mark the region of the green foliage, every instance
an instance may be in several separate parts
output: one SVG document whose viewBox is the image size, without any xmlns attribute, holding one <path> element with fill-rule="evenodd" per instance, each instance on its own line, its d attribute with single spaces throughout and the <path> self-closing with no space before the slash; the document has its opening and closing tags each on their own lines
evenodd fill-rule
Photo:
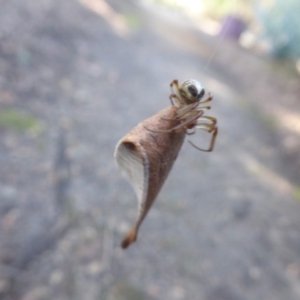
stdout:
<svg viewBox="0 0 300 300">
<path fill-rule="evenodd" d="M 153 299 L 141 290 L 139 289 L 138 289 L 126 282 L 116 282 L 109 293 L 108 297 L 105 299 L 110 300 L 148 300 Z"/>
<path fill-rule="evenodd" d="M 299 186 L 295 188 L 294 195 L 297 200 L 300 201 L 300 186 Z"/>
<path fill-rule="evenodd" d="M 271 54 L 278 58 L 300 58 L 300 20 L 299 16 L 300 10 L 300 0 L 274 0 L 271 5 L 258 7 L 258 17 L 263 28 L 264 37 L 271 43 Z"/>
<path fill-rule="evenodd" d="M 227 15 L 233 15 L 238 16 L 245 20 L 250 19 L 253 17 L 253 11 L 254 3 L 258 0 L 207 0 L 203 2 L 204 14 L 207 16 L 217 20 L 221 20 Z"/>
<path fill-rule="evenodd" d="M 215 0 L 210 0 L 205 3 L 205 10 L 207 14 L 208 15 L 214 18 L 216 18 L 218 19 L 223 17 L 224 15 L 232 13 L 236 10 L 236 1 Z"/>
<path fill-rule="evenodd" d="M 259 0 L 196 0 L 192 1 L 192 0 L 187 1 L 183 0 L 146 0 L 150 2 L 154 2 L 166 5 L 183 10 L 193 11 L 193 9 L 197 10 L 197 8 L 201 7 L 201 11 L 199 11 L 200 15 L 204 15 L 211 18 L 219 21 L 225 16 L 229 14 L 232 15 L 236 15 L 245 17 L 247 19 L 253 16 L 253 12 L 254 2 Z"/>
<path fill-rule="evenodd" d="M 123 17 L 124 18 L 127 25 L 130 29 L 137 29 L 141 27 L 141 21 L 139 17 L 137 15 L 133 14 L 124 14 Z"/>
<path fill-rule="evenodd" d="M 37 120 L 31 116 L 23 114 L 16 110 L 10 109 L 5 109 L 0 112 L 0 128 L 10 129 L 22 132 L 27 131 L 40 131 L 41 126 Z"/>
</svg>

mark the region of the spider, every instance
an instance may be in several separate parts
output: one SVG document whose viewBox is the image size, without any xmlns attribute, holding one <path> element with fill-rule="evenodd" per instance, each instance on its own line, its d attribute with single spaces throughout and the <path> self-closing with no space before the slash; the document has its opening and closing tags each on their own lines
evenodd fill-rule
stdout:
<svg viewBox="0 0 300 300">
<path fill-rule="evenodd" d="M 192 79 L 184 81 L 180 86 L 177 80 L 173 80 L 170 85 L 172 94 L 169 97 L 171 104 L 177 108 L 177 116 L 173 119 L 164 119 L 171 121 L 180 121 L 179 124 L 167 130 L 151 130 L 147 128 L 146 129 L 153 132 L 162 133 L 169 133 L 177 130 L 184 129 L 187 135 L 191 135 L 195 133 L 197 129 L 202 129 L 212 134 L 210 144 L 208 149 L 203 149 L 198 147 L 190 141 L 188 142 L 198 150 L 208 152 L 213 151 L 216 138 L 218 133 L 217 120 L 216 118 L 208 116 L 204 116 L 204 111 L 212 108 L 206 104 L 211 102 L 213 98 L 210 93 L 206 94 L 204 89 L 198 81 Z"/>
</svg>

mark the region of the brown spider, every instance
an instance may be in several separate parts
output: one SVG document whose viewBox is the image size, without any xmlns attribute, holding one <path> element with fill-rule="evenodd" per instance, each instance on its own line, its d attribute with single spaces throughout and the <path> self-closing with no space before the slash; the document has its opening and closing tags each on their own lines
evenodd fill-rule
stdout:
<svg viewBox="0 0 300 300">
<path fill-rule="evenodd" d="M 212 107 L 205 105 L 214 99 L 209 92 L 205 98 L 205 90 L 198 81 L 192 79 L 184 81 L 180 86 L 177 80 L 173 80 L 170 85 L 171 89 L 170 101 L 172 105 L 178 108 L 176 117 L 173 119 L 166 119 L 172 121 L 179 121 L 181 123 L 167 130 L 151 130 L 147 128 L 146 129 L 153 132 L 162 133 L 169 133 L 177 130 L 184 129 L 187 135 L 191 135 L 195 133 L 197 129 L 202 129 L 212 134 L 209 149 L 202 149 L 196 146 L 190 140 L 189 142 L 192 146 L 201 151 L 209 152 L 213 150 L 217 134 L 218 134 L 217 119 L 209 116 L 204 116 L 204 111 L 209 109 Z"/>
</svg>

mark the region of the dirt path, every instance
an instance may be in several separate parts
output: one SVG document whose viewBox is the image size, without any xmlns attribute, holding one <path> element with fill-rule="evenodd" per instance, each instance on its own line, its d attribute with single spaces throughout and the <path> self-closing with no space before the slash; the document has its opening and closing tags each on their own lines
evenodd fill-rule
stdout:
<svg viewBox="0 0 300 300">
<path fill-rule="evenodd" d="M 281 75 L 274 75 L 266 63 L 234 45 L 225 43 L 205 74 L 201 72 L 213 48 L 215 41 L 199 32 L 191 23 L 179 16 L 126 2 L 114 1 L 107 8 L 102 1 L 25 1 L 5 1 L 0 12 L 0 229 L 0 298 L 7 299 L 191 299 L 215 300 L 300 299 L 300 229 L 298 133 L 295 127 L 300 110 L 296 100 L 299 87 L 293 80 L 284 81 Z M 130 187 L 117 171 L 113 159 L 114 148 L 118 140 L 140 121 L 169 105 L 169 82 L 173 79 L 197 78 L 215 95 L 210 115 L 218 118 L 220 132 L 214 153 L 202 153 L 185 144 L 163 189 L 141 229 L 138 242 L 126 251 L 119 249 L 120 241 L 134 220 L 136 209 L 135 195 Z M 208 142 L 204 131 L 192 139 L 198 146 Z M 292 124 L 285 121 L 292 113 Z"/>
</svg>

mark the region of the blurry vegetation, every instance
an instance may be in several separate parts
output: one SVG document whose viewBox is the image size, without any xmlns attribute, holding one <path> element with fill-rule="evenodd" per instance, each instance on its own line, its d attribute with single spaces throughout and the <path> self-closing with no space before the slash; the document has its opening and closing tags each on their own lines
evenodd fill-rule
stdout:
<svg viewBox="0 0 300 300">
<path fill-rule="evenodd" d="M 277 58 L 300 58 L 300 20 L 299 16 L 300 10 L 300 0 L 274 0 L 258 6 L 257 13 L 258 19 L 262 27 L 263 37 L 267 40 L 270 45 L 270 51 L 273 56 Z"/>
<path fill-rule="evenodd" d="M 300 201 L 300 186 L 296 187 L 295 192 L 294 190 L 294 195 L 297 200 Z"/>
<path fill-rule="evenodd" d="M 222 19 L 225 15 L 230 14 L 234 14 L 243 15 L 243 17 L 248 18 L 253 16 L 253 8 L 258 0 L 196 0 L 147 0 L 150 2 L 154 2 L 163 4 L 171 6 L 182 10 L 194 15 L 205 16 L 213 19 L 218 20 Z"/>
<path fill-rule="evenodd" d="M 134 287 L 126 282 L 119 282 L 114 285 L 107 298 L 107 300 L 151 300 L 152 298 L 141 290 Z"/>
<path fill-rule="evenodd" d="M 141 27 L 141 20 L 137 15 L 133 14 L 124 14 L 123 17 L 127 25 L 130 29 L 136 29 Z"/>
<path fill-rule="evenodd" d="M 15 130 L 21 132 L 29 131 L 36 134 L 40 133 L 42 131 L 42 127 L 40 123 L 38 120 L 31 116 L 20 112 L 14 109 L 5 109 L 0 112 L 0 129 L 10 129 Z"/>
<path fill-rule="evenodd" d="M 300 0 L 211 0 L 200 0 L 196 1 L 192 0 L 147 0 L 149 1 L 168 5 L 186 12 L 191 15 L 197 18 L 209 18 L 219 22 L 229 15 L 233 15 L 237 16 L 247 23 L 251 32 L 256 35 L 256 41 L 267 46 L 263 48 L 270 53 L 273 57 L 282 59 L 300 59 Z"/>
<path fill-rule="evenodd" d="M 254 17 L 253 16 L 253 7 L 255 6 L 256 0 L 220 0 L 211 0 L 207 1 L 203 1 L 204 5 L 204 9 L 203 12 L 209 17 L 218 20 L 222 19 L 225 15 L 233 14 L 236 15 L 240 16 L 245 20 L 249 20 Z"/>
</svg>

